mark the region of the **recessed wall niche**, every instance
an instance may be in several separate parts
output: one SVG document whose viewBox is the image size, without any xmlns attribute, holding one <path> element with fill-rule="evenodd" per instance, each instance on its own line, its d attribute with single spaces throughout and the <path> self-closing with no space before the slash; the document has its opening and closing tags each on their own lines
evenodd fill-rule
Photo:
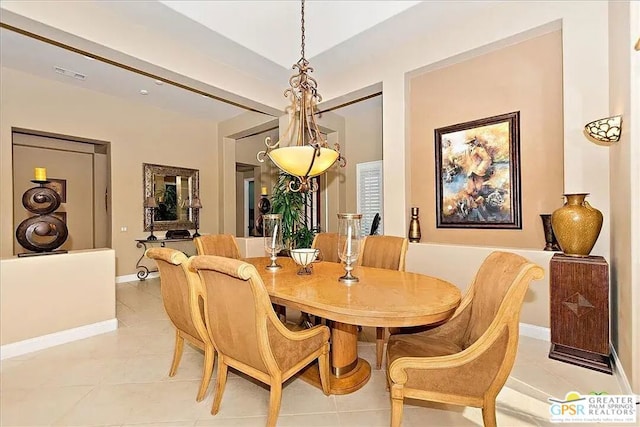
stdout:
<svg viewBox="0 0 640 427">
<path fill-rule="evenodd" d="M 34 177 L 34 167 L 46 167 L 47 179 L 63 180 L 65 187 L 65 197 L 60 207 L 55 213 L 65 220 L 69 231 L 69 237 L 60 249 L 69 250 L 76 250 L 111 247 L 110 214 L 110 187 L 108 143 L 94 143 L 74 141 L 71 137 L 65 138 L 14 131 L 12 135 L 14 213 L 13 211 L 14 228 L 31 214 L 24 209 L 21 202 L 22 193 L 35 185 L 31 181 Z M 14 240 L 14 254 L 25 252 L 23 248 Z"/>
<path fill-rule="evenodd" d="M 409 82 L 410 88 L 409 114 L 410 118 L 411 206 L 420 207 L 423 242 L 535 249 L 543 249 L 545 245 L 544 234 L 539 214 L 552 212 L 562 205 L 563 181 L 563 137 L 562 38 L 559 30 L 444 67 L 438 68 L 413 76 Z M 458 229 L 436 229 L 434 129 L 520 110 L 520 150 L 522 221 L 522 230 Z"/>
</svg>

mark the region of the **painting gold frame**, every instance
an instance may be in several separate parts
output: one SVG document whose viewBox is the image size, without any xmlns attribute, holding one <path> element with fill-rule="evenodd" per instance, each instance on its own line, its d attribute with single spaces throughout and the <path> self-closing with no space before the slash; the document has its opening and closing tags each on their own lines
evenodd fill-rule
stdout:
<svg viewBox="0 0 640 427">
<path fill-rule="evenodd" d="M 435 129 L 436 187 L 436 210 L 437 228 L 471 228 L 522 229 L 521 218 L 519 131 L 519 111 L 471 121 L 441 128 Z"/>
</svg>

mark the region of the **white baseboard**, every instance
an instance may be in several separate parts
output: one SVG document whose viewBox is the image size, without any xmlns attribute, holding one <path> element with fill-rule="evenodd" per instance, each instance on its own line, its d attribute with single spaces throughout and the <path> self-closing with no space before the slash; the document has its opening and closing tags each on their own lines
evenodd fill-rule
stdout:
<svg viewBox="0 0 640 427">
<path fill-rule="evenodd" d="M 621 388 L 624 394 L 629 395 L 634 394 L 631 385 L 620 361 L 614 346 L 610 344 L 611 351 L 613 362 L 613 367 L 614 373 Z"/>
<path fill-rule="evenodd" d="M 116 330 L 118 327 L 118 320 L 114 318 L 109 320 L 99 322 L 53 333 L 1 346 L 0 349 L 0 360 L 6 359 L 37 351 L 51 347 L 82 339 Z"/>
<path fill-rule="evenodd" d="M 524 323 L 519 323 L 519 329 L 520 335 L 545 341 L 550 343 L 550 328 L 533 325 Z"/>
<path fill-rule="evenodd" d="M 138 274 L 130 274 L 128 275 L 116 276 L 116 278 L 115 282 L 118 283 L 135 282 L 140 280 L 137 275 Z M 159 277 L 159 273 L 157 272 L 152 272 L 145 278 L 150 279 Z"/>
</svg>

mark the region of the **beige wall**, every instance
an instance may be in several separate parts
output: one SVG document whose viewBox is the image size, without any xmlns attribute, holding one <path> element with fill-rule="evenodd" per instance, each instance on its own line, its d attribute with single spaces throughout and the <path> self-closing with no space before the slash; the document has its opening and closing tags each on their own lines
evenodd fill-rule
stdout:
<svg viewBox="0 0 640 427">
<path fill-rule="evenodd" d="M 640 218 L 640 184 L 639 179 L 640 171 L 640 103 L 639 99 L 640 62 L 637 57 L 640 53 L 628 55 L 639 34 L 640 26 L 638 12 L 640 8 L 635 2 L 621 1 L 609 3 L 610 115 L 623 115 L 623 129 L 620 141 L 610 147 L 600 146 L 601 151 L 610 151 L 611 226 L 612 230 L 610 267 L 611 273 L 612 340 L 625 371 L 635 391 L 640 391 L 640 358 L 638 354 L 640 347 L 640 326 L 638 322 L 638 303 L 640 299 L 640 226 L 637 222 Z"/>
<path fill-rule="evenodd" d="M 268 160 L 262 163 L 257 160 L 257 152 L 265 150 L 265 138 L 271 137 L 273 141 L 277 141 L 278 135 L 278 129 L 271 130 L 242 138 L 235 139 L 235 163 L 240 163 L 244 165 L 254 165 L 254 170 L 242 173 L 236 172 L 235 217 L 236 236 L 245 236 L 248 231 L 244 225 L 244 179 L 254 177 L 254 198 L 253 202 L 255 211 L 257 216 L 257 204 L 262 186 L 266 186 L 268 190 L 269 195 L 271 195 L 273 186 L 277 178 L 277 170 Z M 225 209 L 229 209 L 230 205 L 226 204 Z"/>
<path fill-rule="evenodd" d="M 5 345 L 52 333 L 108 320 L 115 319 L 115 253 L 111 248 L 85 251 L 74 251 L 67 254 L 3 259 L 0 262 L 0 344 Z"/>
<path fill-rule="evenodd" d="M 72 86 L 38 78 L 18 71 L 2 68 L 0 75 L 2 90 L 0 105 L 0 157 L 1 161 L 0 206 L 1 256 L 10 256 L 13 252 L 13 203 L 12 190 L 11 131 L 14 127 L 111 142 L 112 212 L 112 246 L 116 251 L 117 275 L 133 274 L 140 252 L 133 239 L 146 237 L 147 233 L 143 232 L 142 193 L 142 162 L 200 169 L 200 196 L 203 206 L 200 222 L 201 228 L 207 232 L 217 232 L 219 212 L 216 208 L 217 170 L 216 122 L 196 119 L 172 112 L 82 89 Z M 121 227 L 127 227 L 127 232 L 120 232 Z"/>
<path fill-rule="evenodd" d="M 231 234 L 236 234 L 236 209 L 228 209 L 227 206 L 235 206 L 236 200 L 236 166 L 237 158 L 236 153 L 237 149 L 241 150 L 240 158 L 252 163 L 255 157 L 251 157 L 250 152 L 254 156 L 266 146 L 262 145 L 255 151 L 251 151 L 251 147 L 239 145 L 236 140 L 258 133 L 269 132 L 276 127 L 275 133 L 271 134 L 273 138 L 277 138 L 277 119 L 268 115 L 252 112 L 248 112 L 219 123 L 218 142 L 218 170 L 219 184 L 215 194 L 218 200 L 218 208 L 220 212 L 219 225 L 220 232 Z M 267 174 L 261 174 L 263 178 L 273 174 L 270 162 L 266 161 L 263 165 Z M 264 145 L 264 136 L 261 141 Z M 258 143 L 258 137 L 254 143 Z M 245 155 L 241 153 L 245 150 Z"/>
<path fill-rule="evenodd" d="M 456 285 L 464 292 L 471 283 L 478 269 L 486 257 L 495 250 L 504 250 L 499 248 L 438 244 L 410 243 L 406 259 L 406 271 L 421 273 L 439 277 Z M 541 327 L 549 327 L 549 274 L 548 270 L 549 262 L 554 253 L 534 250 L 518 249 L 512 249 L 508 251 L 516 253 L 541 266 L 545 271 L 544 277 L 539 281 L 532 282 L 526 295 L 521 313 L 520 322 Z"/>
<path fill-rule="evenodd" d="M 346 212 L 357 212 L 356 164 L 378 160 L 382 160 L 382 96 L 377 96 L 370 99 L 359 102 L 350 106 L 335 110 L 334 113 L 345 116 L 345 131 L 346 147 L 345 154 L 347 161 L 345 169 Z"/>
<path fill-rule="evenodd" d="M 266 149 L 265 142 L 265 137 L 271 137 L 273 142 L 278 140 L 278 129 L 272 129 L 272 130 L 243 138 L 237 139 L 235 153 L 236 163 L 240 163 L 252 165 L 260 168 L 260 174 L 255 176 L 256 184 L 255 183 L 258 195 L 262 186 L 266 186 L 271 196 L 273 188 L 277 178 L 277 170 L 268 160 L 262 163 L 257 160 L 257 153 Z"/>
<path fill-rule="evenodd" d="M 561 33 L 558 31 L 417 76 L 410 81 L 410 123 L 411 205 L 420 208 L 421 217 L 422 241 L 455 244 L 484 245 L 490 242 L 492 246 L 502 247 L 543 249 L 545 243 L 539 214 L 552 212 L 562 206 L 563 180 L 562 83 L 562 56 Z M 520 157 L 522 230 L 461 229 L 436 228 L 435 161 L 434 129 L 487 117 L 520 111 Z"/>
<path fill-rule="evenodd" d="M 333 232 L 337 231 L 337 212 L 346 212 L 346 169 L 334 164 L 321 179 L 321 225 L 323 231 Z M 345 153 L 349 149 L 349 142 L 346 136 L 346 123 L 344 117 L 332 112 L 326 112 L 316 119 L 321 130 L 326 136 L 328 145 L 333 147 L 337 142 Z M 284 126 L 281 119 L 281 128 Z"/>
<path fill-rule="evenodd" d="M 407 230 L 413 189 L 410 185 L 410 130 L 412 126 L 408 116 L 407 83 L 410 74 L 425 67 L 441 67 L 443 62 L 450 64 L 474 56 L 477 52 L 511 44 L 516 40 L 523 40 L 550 28 L 562 28 L 562 76 L 564 164 L 564 192 L 589 192 L 591 201 L 609 218 L 609 175 L 608 155 L 585 141 L 582 131 L 584 124 L 608 113 L 607 2 L 557 1 L 543 3 L 510 1 L 490 3 L 467 14 L 466 2 L 459 2 L 460 14 L 440 19 L 432 25 L 420 27 L 416 21 L 416 35 L 410 43 L 387 42 L 387 50 L 382 53 L 339 63 L 328 72 L 324 62 L 334 64 L 329 55 L 313 59 L 316 77 L 322 84 L 324 99 L 331 100 L 381 82 L 383 87 L 383 160 L 385 196 L 384 205 L 386 233 L 404 235 Z M 609 223 L 605 220 L 600 237 L 593 252 L 609 257 Z M 343 49 L 356 48 L 356 41 L 344 43 Z M 428 8 L 430 1 L 417 6 Z"/>
</svg>

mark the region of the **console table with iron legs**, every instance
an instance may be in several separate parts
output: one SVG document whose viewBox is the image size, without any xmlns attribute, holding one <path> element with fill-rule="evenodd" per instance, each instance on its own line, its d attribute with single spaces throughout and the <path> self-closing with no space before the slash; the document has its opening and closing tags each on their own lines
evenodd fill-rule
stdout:
<svg viewBox="0 0 640 427">
<path fill-rule="evenodd" d="M 156 272 L 159 270 L 150 270 L 146 265 L 142 264 L 142 260 L 144 259 L 146 251 L 150 246 L 154 244 L 158 244 L 162 247 L 166 247 L 166 243 L 177 242 L 181 242 L 192 241 L 192 238 L 177 238 L 173 239 L 159 239 L 155 240 L 141 239 L 136 239 L 136 247 L 143 249 L 142 254 L 136 263 L 136 269 L 138 270 L 136 274 L 139 280 L 143 281 L 147 278 L 150 273 Z"/>
</svg>

